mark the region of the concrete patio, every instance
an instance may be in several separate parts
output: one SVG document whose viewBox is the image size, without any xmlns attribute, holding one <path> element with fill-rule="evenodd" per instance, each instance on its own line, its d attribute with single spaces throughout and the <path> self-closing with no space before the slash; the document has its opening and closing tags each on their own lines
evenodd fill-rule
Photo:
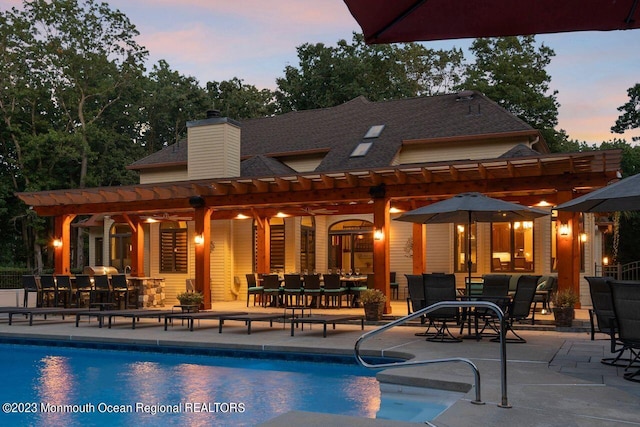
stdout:
<svg viewBox="0 0 640 427">
<path fill-rule="evenodd" d="M 589 339 L 586 310 L 578 310 L 576 327 L 571 330 L 556 331 L 549 316 L 536 316 L 540 321 L 538 325 L 521 324 L 518 333 L 527 339 L 527 344 L 508 344 L 507 396 L 511 409 L 497 407 L 501 401 L 499 345 L 488 340 L 465 340 L 461 343 L 449 344 L 427 342 L 414 334 L 425 329 L 420 324 L 398 327 L 374 337 L 363 346 L 363 350 L 370 354 L 422 359 L 437 359 L 449 357 L 466 357 L 479 367 L 481 378 L 481 397 L 484 405 L 470 404 L 475 397 L 472 372 L 467 365 L 459 363 L 429 365 L 385 370 L 378 373 L 379 380 L 390 384 L 400 392 L 413 385 L 442 387 L 468 390 L 463 398 L 430 423 L 439 427 L 477 425 L 490 426 L 595 426 L 640 425 L 640 385 L 622 379 L 623 369 L 601 364 L 599 360 L 609 354 L 609 342 L 604 335 L 596 335 L 595 342 Z M 359 324 L 339 324 L 335 330 L 329 328 L 326 339 L 322 337 L 322 328 L 319 324 L 299 330 L 291 337 L 288 324 L 261 322 L 253 323 L 251 336 L 243 322 L 226 322 L 222 333 L 218 332 L 218 320 L 200 320 L 192 332 L 178 323 L 166 330 L 154 319 L 142 319 L 133 331 L 129 319 L 117 319 L 113 328 L 98 328 L 96 321 L 83 320 L 76 329 L 74 316 L 65 320 L 58 317 L 35 320 L 33 327 L 21 318 L 10 326 L 0 317 L 0 337 L 140 344 L 152 346 L 169 346 L 282 351 L 328 354 L 353 354 L 354 343 L 362 333 Z M 293 425 L 322 426 L 340 426 L 413 425 L 405 422 L 346 417 L 319 413 L 289 412 L 263 424 L 267 426 Z M 243 300 L 214 304 L 215 311 L 283 312 L 280 308 L 245 307 Z M 396 317 L 407 313 L 404 301 L 393 301 L 393 312 Z M 342 309 L 340 313 L 361 314 L 363 309 Z M 314 310 L 314 314 L 336 314 L 336 310 Z M 374 329 L 376 325 L 366 323 L 365 332 Z"/>
</svg>

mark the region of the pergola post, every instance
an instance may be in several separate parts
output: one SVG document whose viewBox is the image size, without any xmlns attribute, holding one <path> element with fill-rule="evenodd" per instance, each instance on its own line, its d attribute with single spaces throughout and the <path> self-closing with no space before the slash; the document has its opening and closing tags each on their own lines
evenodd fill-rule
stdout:
<svg viewBox="0 0 640 427">
<path fill-rule="evenodd" d="M 70 274 L 71 250 L 70 227 L 71 223 L 76 216 L 75 214 L 67 214 L 65 215 L 60 215 L 55 217 L 54 224 L 54 268 L 54 273 L 67 275 Z"/>
<path fill-rule="evenodd" d="M 143 225 L 139 220 L 133 223 L 131 242 L 132 242 L 131 261 L 131 276 L 138 277 L 144 276 L 144 230 Z"/>
<path fill-rule="evenodd" d="M 557 225 L 556 229 L 557 249 L 558 290 L 572 290 L 576 295 L 580 295 L 580 255 L 578 235 L 579 227 L 579 213 L 563 211 L 559 211 L 556 221 Z M 558 204 L 568 201 L 572 198 L 572 191 L 558 191 Z M 575 308 L 580 308 L 580 302 L 578 302 Z M 561 229 L 566 230 L 566 235 Z"/>
<path fill-rule="evenodd" d="M 374 218 L 373 266 L 375 277 L 375 288 L 383 292 L 387 297 L 385 305 L 384 314 L 391 314 L 391 306 L 390 301 L 391 297 L 390 290 L 390 262 L 389 257 L 390 243 L 389 245 L 390 237 L 389 233 L 390 227 L 390 199 L 386 198 L 374 198 L 373 208 Z"/>
<path fill-rule="evenodd" d="M 203 302 L 205 310 L 211 309 L 210 268 L 210 263 L 209 252 L 211 237 L 211 209 L 207 207 L 196 207 L 194 216 L 195 226 L 195 289 L 203 294 Z"/>
</svg>

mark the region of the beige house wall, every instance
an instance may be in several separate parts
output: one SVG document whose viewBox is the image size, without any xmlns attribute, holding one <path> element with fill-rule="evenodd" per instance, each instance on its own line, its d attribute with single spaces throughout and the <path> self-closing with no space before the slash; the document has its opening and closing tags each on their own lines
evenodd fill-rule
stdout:
<svg viewBox="0 0 640 427">
<path fill-rule="evenodd" d="M 471 142 L 467 143 L 461 142 L 432 142 L 428 143 L 403 146 L 399 154 L 398 159 L 398 164 L 407 164 L 459 160 L 489 159 L 498 157 L 508 151 L 519 143 L 529 145 L 528 141 L 523 140 L 519 142 L 497 140 L 490 142 Z"/>
<path fill-rule="evenodd" d="M 240 128 L 227 123 L 218 123 L 214 124 L 188 127 L 188 180 L 196 179 L 238 177 L 240 176 Z"/>
<path fill-rule="evenodd" d="M 324 157 L 324 155 L 315 155 L 312 156 L 288 157 L 280 160 L 285 164 L 294 170 L 301 173 L 309 172 L 313 172 L 320 164 Z"/>
<path fill-rule="evenodd" d="M 184 181 L 189 179 L 187 169 L 184 167 L 169 167 L 165 168 L 161 171 L 153 170 L 142 170 L 139 175 L 140 179 L 140 184 L 148 184 L 179 181 Z"/>
</svg>

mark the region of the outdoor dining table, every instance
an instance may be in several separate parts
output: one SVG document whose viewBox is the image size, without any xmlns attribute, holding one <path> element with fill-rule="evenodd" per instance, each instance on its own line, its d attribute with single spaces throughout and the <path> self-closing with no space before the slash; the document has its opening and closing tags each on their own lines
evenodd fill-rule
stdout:
<svg viewBox="0 0 640 427">
<path fill-rule="evenodd" d="M 357 299 L 357 295 L 353 293 L 352 288 L 361 286 L 363 282 L 366 283 L 367 279 L 367 275 L 342 275 L 340 279 L 343 284 L 347 290 L 347 299 L 351 298 L 351 307 L 356 307 L 358 303 Z"/>
</svg>

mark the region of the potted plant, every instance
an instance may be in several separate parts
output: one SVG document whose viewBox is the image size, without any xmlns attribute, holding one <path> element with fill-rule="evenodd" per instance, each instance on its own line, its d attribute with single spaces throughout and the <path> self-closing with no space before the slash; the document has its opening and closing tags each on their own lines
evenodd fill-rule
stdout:
<svg viewBox="0 0 640 427">
<path fill-rule="evenodd" d="M 557 327 L 571 327 L 575 312 L 574 311 L 575 304 L 579 301 L 579 296 L 569 289 L 570 290 L 563 290 L 556 292 L 556 293 L 553 299 L 553 310 L 555 321 Z"/>
<path fill-rule="evenodd" d="M 183 309 L 187 308 L 191 311 L 198 311 L 200 305 L 203 301 L 203 294 L 199 292 L 184 292 L 177 295 L 176 297 L 179 301 Z"/>
<path fill-rule="evenodd" d="M 363 305 L 365 313 L 365 319 L 369 321 L 376 321 L 381 320 L 386 300 L 386 296 L 380 291 L 376 289 L 368 289 L 361 292 L 360 299 Z"/>
</svg>

